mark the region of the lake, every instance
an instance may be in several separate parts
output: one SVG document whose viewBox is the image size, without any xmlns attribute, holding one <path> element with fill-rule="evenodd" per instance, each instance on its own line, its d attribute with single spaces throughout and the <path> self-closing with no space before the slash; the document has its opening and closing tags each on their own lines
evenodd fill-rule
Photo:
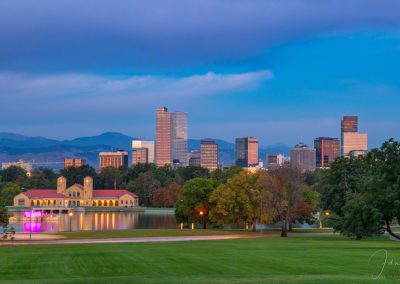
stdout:
<svg viewBox="0 0 400 284">
<path fill-rule="evenodd" d="M 54 214 L 52 218 L 45 220 L 33 216 L 32 221 L 26 218 L 22 218 L 25 212 L 13 212 L 9 214 L 20 219 L 16 221 L 10 221 L 10 225 L 15 228 L 17 232 L 30 232 L 34 233 L 45 232 L 51 232 L 74 231 L 112 230 L 131 229 L 170 229 L 180 227 L 176 223 L 174 214 L 160 212 L 155 213 L 133 212 L 74 212 L 74 214 L 71 218 L 68 214 Z"/>
</svg>

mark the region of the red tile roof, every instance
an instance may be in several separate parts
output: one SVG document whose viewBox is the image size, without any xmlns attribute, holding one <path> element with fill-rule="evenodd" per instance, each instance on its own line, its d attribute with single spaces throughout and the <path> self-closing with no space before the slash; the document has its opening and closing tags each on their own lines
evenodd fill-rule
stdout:
<svg viewBox="0 0 400 284">
<path fill-rule="evenodd" d="M 120 197 L 123 195 L 128 193 L 129 194 L 134 197 L 138 197 L 136 195 L 126 190 L 120 189 L 103 189 L 95 190 L 97 189 L 93 190 L 93 196 L 94 198 L 105 197 Z"/>
<path fill-rule="evenodd" d="M 23 193 L 30 198 L 69 198 L 68 196 L 61 194 L 57 193 L 57 189 L 31 189 Z M 124 195 L 124 194 L 128 194 L 135 198 L 138 196 L 126 190 L 120 189 L 104 189 L 98 190 L 94 189 L 93 192 L 93 198 L 102 198 L 111 197 L 118 198 Z"/>
<path fill-rule="evenodd" d="M 57 193 L 57 190 L 53 189 L 31 189 L 25 192 L 23 192 L 23 193 L 30 198 L 67 198 L 67 196 L 62 194 Z"/>
</svg>

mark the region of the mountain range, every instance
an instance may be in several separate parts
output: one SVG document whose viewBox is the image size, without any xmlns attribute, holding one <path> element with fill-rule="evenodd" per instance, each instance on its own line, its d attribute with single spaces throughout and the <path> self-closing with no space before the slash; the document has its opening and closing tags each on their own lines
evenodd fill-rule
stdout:
<svg viewBox="0 0 400 284">
<path fill-rule="evenodd" d="M 90 165 L 98 167 L 98 153 L 101 151 L 110 151 L 119 149 L 130 150 L 132 141 L 134 137 L 115 132 L 108 132 L 95 136 L 85 137 L 81 137 L 70 140 L 56 140 L 38 136 L 31 137 L 13 133 L 0 132 L 0 162 L 7 162 L 21 160 L 33 162 L 35 166 L 44 166 L 56 169 L 63 168 L 63 159 L 74 157 L 85 158 Z M 234 143 L 218 139 L 206 138 L 215 140 L 219 148 L 219 160 L 224 166 L 233 164 L 234 160 Z M 287 156 L 290 152 L 290 148 L 283 144 L 274 144 L 274 145 L 259 148 L 259 155 L 260 159 L 264 160 L 267 153 L 281 153 Z M 188 150 L 199 150 L 201 139 L 188 139 Z"/>
</svg>

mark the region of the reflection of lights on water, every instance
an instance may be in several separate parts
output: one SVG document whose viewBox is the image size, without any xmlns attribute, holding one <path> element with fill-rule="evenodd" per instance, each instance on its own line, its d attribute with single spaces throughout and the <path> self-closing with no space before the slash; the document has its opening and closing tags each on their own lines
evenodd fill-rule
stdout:
<svg viewBox="0 0 400 284">
<path fill-rule="evenodd" d="M 47 213 L 43 215 L 41 211 L 24 211 L 24 218 L 36 218 L 47 217 Z"/>
</svg>

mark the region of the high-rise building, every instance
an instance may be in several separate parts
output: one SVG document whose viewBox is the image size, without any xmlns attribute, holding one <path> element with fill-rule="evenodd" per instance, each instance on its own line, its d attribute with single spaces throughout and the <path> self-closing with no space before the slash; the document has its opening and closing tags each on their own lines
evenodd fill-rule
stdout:
<svg viewBox="0 0 400 284">
<path fill-rule="evenodd" d="M 258 159 L 258 139 L 253 137 L 246 137 L 244 138 L 236 138 L 235 143 L 235 164 L 242 167 L 253 167 L 257 166 L 259 162 Z"/>
<path fill-rule="evenodd" d="M 118 168 L 122 166 L 128 166 L 128 151 L 119 150 L 118 151 L 110 152 L 100 152 L 99 155 L 99 169 L 101 173 L 105 168 L 110 167 Z"/>
<path fill-rule="evenodd" d="M 171 165 L 172 164 L 182 166 L 186 166 L 188 163 L 187 151 L 188 147 L 188 116 L 186 112 L 175 112 L 169 113 L 166 107 L 162 107 L 157 110 L 156 119 L 156 162 L 157 166 Z"/>
<path fill-rule="evenodd" d="M 169 113 L 166 107 L 160 107 L 156 113 L 156 144 L 155 155 L 156 165 L 158 166 L 171 165 L 171 118 Z"/>
<path fill-rule="evenodd" d="M 185 112 L 172 112 L 171 115 L 171 159 L 174 164 L 178 163 L 182 166 L 187 166 L 188 136 L 188 114 Z"/>
<path fill-rule="evenodd" d="M 188 153 L 189 166 L 193 166 L 200 167 L 200 158 L 201 160 L 200 152 L 197 150 L 193 150 Z"/>
<path fill-rule="evenodd" d="M 356 151 L 362 151 L 366 152 L 368 149 L 368 137 L 366 133 L 348 132 L 344 132 L 343 135 L 342 142 L 343 146 L 342 151 L 342 155 L 345 157 L 349 157 L 351 152 Z"/>
<path fill-rule="evenodd" d="M 65 158 L 64 161 L 64 169 L 70 168 L 73 167 L 83 167 L 81 166 L 86 165 L 86 161 L 85 159 L 77 158 Z"/>
<path fill-rule="evenodd" d="M 132 140 L 132 151 L 134 151 L 136 149 L 147 149 L 147 157 L 145 161 L 141 161 L 140 163 L 154 163 L 155 155 L 155 148 L 154 141 L 142 140 Z M 132 157 L 132 164 L 134 164 L 134 161 Z"/>
<path fill-rule="evenodd" d="M 316 150 L 313 148 L 308 147 L 308 146 L 303 143 L 298 143 L 295 147 L 291 149 L 290 162 L 291 160 L 291 166 L 301 171 L 301 172 L 310 171 L 314 171 L 316 167 Z"/>
<path fill-rule="evenodd" d="M 201 155 L 200 160 L 200 165 L 201 167 L 209 169 L 211 171 L 216 170 L 218 167 L 218 144 L 214 142 L 216 141 L 210 140 L 202 140 L 200 144 L 200 151 Z"/>
<path fill-rule="evenodd" d="M 285 159 L 284 155 L 280 154 L 267 154 L 266 160 L 267 162 L 267 167 L 269 170 L 273 170 L 283 166 L 285 161 Z"/>
<path fill-rule="evenodd" d="M 343 119 L 341 121 L 341 155 L 348 158 L 351 151 L 367 151 L 368 148 L 367 143 L 367 134 L 363 133 L 358 133 L 358 116 L 343 116 Z"/>
<path fill-rule="evenodd" d="M 314 147 L 316 150 L 316 165 L 317 167 L 321 167 L 323 168 L 328 166 L 329 164 L 334 162 L 336 158 L 340 157 L 340 143 L 339 139 L 335 138 L 325 137 L 319 137 L 314 140 Z"/>
<path fill-rule="evenodd" d="M 148 163 L 148 149 L 146 148 L 133 148 L 132 151 L 132 165 L 140 164 L 144 164 Z"/>
</svg>

